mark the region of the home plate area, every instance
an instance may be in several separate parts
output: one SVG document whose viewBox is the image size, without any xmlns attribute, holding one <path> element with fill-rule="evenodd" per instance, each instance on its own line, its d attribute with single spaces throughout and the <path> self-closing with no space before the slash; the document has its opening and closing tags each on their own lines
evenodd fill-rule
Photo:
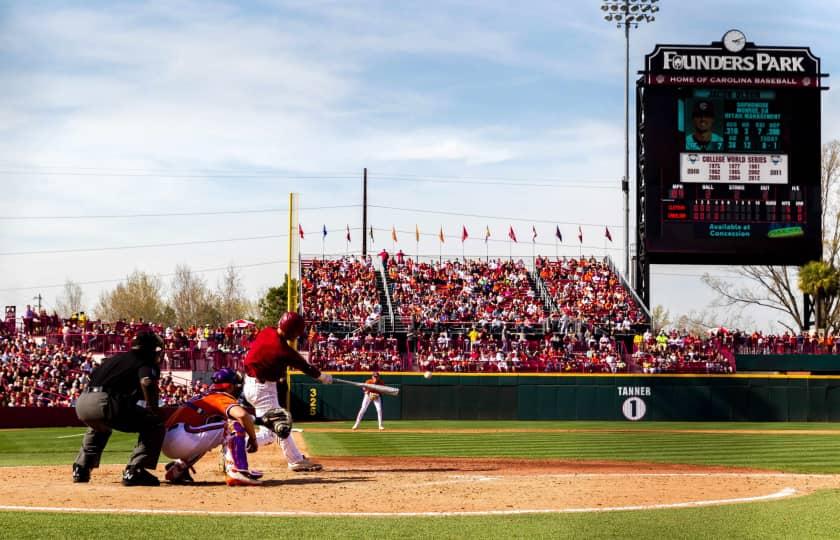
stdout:
<svg viewBox="0 0 840 540">
<path fill-rule="evenodd" d="M 806 494 L 819 489 L 840 487 L 840 475 L 786 474 L 759 470 L 643 463 L 542 460 L 425 458 L 318 458 L 325 470 L 315 473 L 290 473 L 278 452 L 263 452 L 253 455 L 254 466 L 265 471 L 265 484 L 255 487 L 227 487 L 215 461 L 210 455 L 196 465 L 195 485 L 179 486 L 163 483 L 161 487 L 123 487 L 120 483 L 122 465 L 108 465 L 94 471 L 90 484 L 72 484 L 69 465 L 61 466 L 3 468 L 7 478 L 0 499 L 0 509 L 62 510 L 100 512 L 201 513 L 239 513 L 253 515 L 425 515 L 515 514 L 533 512 L 574 512 L 686 507 L 761 501 Z"/>
</svg>

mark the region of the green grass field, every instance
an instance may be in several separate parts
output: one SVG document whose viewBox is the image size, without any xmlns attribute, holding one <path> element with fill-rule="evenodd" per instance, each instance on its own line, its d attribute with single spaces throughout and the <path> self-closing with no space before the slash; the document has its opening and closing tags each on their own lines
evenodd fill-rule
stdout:
<svg viewBox="0 0 840 540">
<path fill-rule="evenodd" d="M 692 509 L 633 511 L 592 514 L 542 514 L 498 517 L 266 518 L 230 518 L 220 527 L 220 518 L 195 516 L 82 515 L 55 513 L 0 512 L 0 538 L 90 538 L 118 536 L 126 538 L 228 538 L 232 535 L 253 537 L 342 538 L 560 538 L 840 538 L 835 511 L 840 507 L 840 491 L 824 491 L 808 496 L 779 501 Z M 389 422 L 385 433 L 363 430 L 352 434 L 347 422 L 301 425 L 312 454 L 321 456 L 451 456 L 619 460 L 752 467 L 790 472 L 840 473 L 840 425 L 829 424 L 552 422 Z M 0 466 L 66 464 L 69 468 L 80 442 L 80 428 L 0 430 Z M 102 460 L 107 463 L 123 463 L 135 441 L 133 436 L 115 433 Z M 776 433 L 741 433 L 750 430 Z M 705 429 L 716 433 L 696 433 Z M 336 428 L 321 432 L 318 428 Z"/>
</svg>

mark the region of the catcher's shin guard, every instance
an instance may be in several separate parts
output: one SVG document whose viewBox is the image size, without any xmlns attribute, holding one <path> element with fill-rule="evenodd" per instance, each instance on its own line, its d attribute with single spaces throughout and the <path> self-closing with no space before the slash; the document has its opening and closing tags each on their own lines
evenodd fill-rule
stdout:
<svg viewBox="0 0 840 540">
<path fill-rule="evenodd" d="M 231 485 L 256 485 L 260 484 L 261 472 L 249 470 L 246 446 L 246 433 L 244 428 L 239 422 L 231 421 L 228 425 L 225 435 L 224 447 L 226 484 Z"/>
</svg>

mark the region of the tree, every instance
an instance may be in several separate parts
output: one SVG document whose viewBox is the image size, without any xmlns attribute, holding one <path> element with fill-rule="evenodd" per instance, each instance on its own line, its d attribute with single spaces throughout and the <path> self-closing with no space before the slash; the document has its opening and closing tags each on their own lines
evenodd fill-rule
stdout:
<svg viewBox="0 0 840 540">
<path fill-rule="evenodd" d="M 651 311 L 651 328 L 652 332 L 657 333 L 663 328 L 667 327 L 671 323 L 670 316 L 670 312 L 661 305 L 655 305 Z"/>
<path fill-rule="evenodd" d="M 170 303 L 175 315 L 175 324 L 185 327 L 195 324 L 206 324 L 217 325 L 221 323 L 221 316 L 216 296 L 208 289 L 204 280 L 198 276 L 186 265 L 177 265 L 171 287 L 172 291 Z"/>
<path fill-rule="evenodd" d="M 162 283 L 157 277 L 140 271 L 135 271 L 126 278 L 125 282 L 119 284 L 111 291 L 103 292 L 95 309 L 95 315 L 99 318 L 106 321 L 115 321 L 121 319 L 141 318 L 146 321 L 155 322 L 160 321 L 164 310 L 164 304 L 161 293 Z"/>
<path fill-rule="evenodd" d="M 230 265 L 226 269 L 225 273 L 217 285 L 216 295 L 218 299 L 218 308 L 221 318 L 225 323 L 242 318 L 250 318 L 252 306 L 250 301 L 246 298 L 241 279 L 234 266 Z"/>
<path fill-rule="evenodd" d="M 814 305 L 816 324 L 817 328 L 824 328 L 828 309 L 834 304 L 840 285 L 840 275 L 837 269 L 827 262 L 821 261 L 813 261 L 803 266 L 799 272 L 799 289 L 804 293 L 811 295 L 814 299 Z"/>
<path fill-rule="evenodd" d="M 732 272 L 738 277 L 745 278 L 747 285 L 734 285 L 726 280 L 704 275 L 702 281 L 719 295 L 712 306 L 729 309 L 755 306 L 772 309 L 785 317 L 777 322 L 793 332 L 805 330 L 807 317 L 801 307 L 801 295 L 797 286 L 796 271 L 795 267 L 765 266 L 744 266 Z M 823 261 L 834 268 L 840 267 L 840 141 L 835 140 L 823 145 L 821 153 L 821 193 L 823 202 L 821 219 L 823 236 Z M 836 294 L 828 304 L 822 306 L 825 329 L 840 330 L 840 303 Z"/>
<path fill-rule="evenodd" d="M 72 314 L 82 312 L 84 307 L 82 301 L 83 295 L 83 291 L 80 285 L 69 279 L 65 281 L 63 292 L 56 300 L 55 308 L 58 315 L 64 318 L 69 318 Z"/>
<path fill-rule="evenodd" d="M 259 316 L 255 322 L 261 327 L 276 325 L 278 320 L 287 309 L 287 287 L 285 278 L 283 284 L 277 287 L 270 287 L 258 302 L 258 306 Z"/>
</svg>

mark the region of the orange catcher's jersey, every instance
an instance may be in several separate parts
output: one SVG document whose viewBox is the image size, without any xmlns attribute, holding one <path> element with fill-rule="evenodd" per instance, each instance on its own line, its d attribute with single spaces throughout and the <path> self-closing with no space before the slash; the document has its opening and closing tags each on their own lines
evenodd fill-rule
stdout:
<svg viewBox="0 0 840 540">
<path fill-rule="evenodd" d="M 261 330 L 252 344 L 244 362 L 246 375 L 264 381 L 277 381 L 285 376 L 286 366 L 298 369 L 313 378 L 318 378 L 321 373 L 319 369 L 307 363 L 305 359 L 283 339 L 279 336 L 276 329 L 271 327 Z"/>
<path fill-rule="evenodd" d="M 166 428 L 179 423 L 193 427 L 197 427 L 227 419 L 230 408 L 239 404 L 236 398 L 229 394 L 222 392 L 212 392 L 203 396 L 197 396 L 179 406 L 166 422 Z"/>
</svg>

